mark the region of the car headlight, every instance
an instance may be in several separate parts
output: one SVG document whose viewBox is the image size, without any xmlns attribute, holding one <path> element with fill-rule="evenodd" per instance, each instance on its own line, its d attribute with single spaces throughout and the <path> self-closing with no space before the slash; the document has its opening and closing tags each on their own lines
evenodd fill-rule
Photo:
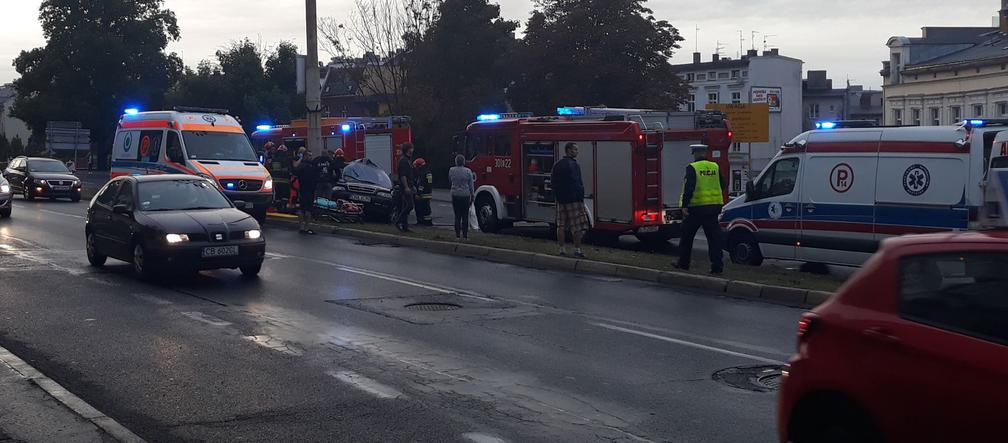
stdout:
<svg viewBox="0 0 1008 443">
<path fill-rule="evenodd" d="M 272 178 L 267 178 L 264 183 L 263 186 L 263 190 L 268 191 L 274 190 L 273 189 L 273 182 Z"/>
<path fill-rule="evenodd" d="M 9 193 L 10 191 L 10 186 L 6 184 L 2 185 L 0 185 L 0 192 L 5 193 Z"/>
<path fill-rule="evenodd" d="M 334 191 L 346 191 L 347 189 L 345 186 L 341 185 L 335 185 L 333 188 Z"/>
<path fill-rule="evenodd" d="M 392 196 L 392 194 L 388 192 L 379 192 L 378 195 L 379 197 L 386 198 L 391 198 Z"/>
<path fill-rule="evenodd" d="M 81 181 L 79 180 L 74 180 L 73 185 L 75 187 L 79 186 L 81 185 Z"/>
<path fill-rule="evenodd" d="M 245 238 L 248 239 L 253 239 L 251 240 L 259 239 L 261 236 L 261 231 L 259 230 L 249 230 L 245 232 Z"/>
<path fill-rule="evenodd" d="M 39 184 L 43 185 L 47 184 L 47 181 L 43 179 L 36 179 L 36 183 Z"/>
<path fill-rule="evenodd" d="M 175 244 L 183 242 L 189 241 L 188 235 L 184 234 L 167 234 L 165 238 L 169 244 Z"/>
</svg>

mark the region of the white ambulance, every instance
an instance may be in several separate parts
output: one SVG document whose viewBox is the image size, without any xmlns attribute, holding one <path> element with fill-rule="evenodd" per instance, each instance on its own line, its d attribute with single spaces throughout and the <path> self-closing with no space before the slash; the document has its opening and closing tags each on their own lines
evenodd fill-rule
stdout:
<svg viewBox="0 0 1008 443">
<path fill-rule="evenodd" d="M 727 234 L 726 247 L 735 263 L 758 265 L 766 258 L 858 266 L 875 252 L 880 241 L 888 237 L 907 234 L 969 229 L 983 201 L 983 184 L 995 137 L 1008 127 L 1007 122 L 975 119 L 956 126 L 916 127 L 879 127 L 813 130 L 799 135 L 785 146 L 754 182 L 747 184 L 746 193 L 725 206 L 720 221 Z"/>
<path fill-rule="evenodd" d="M 112 153 L 111 176 L 160 174 L 173 173 L 198 175 L 213 181 L 233 201 L 243 201 L 247 205 L 244 209 L 261 221 L 265 219 L 267 210 L 273 200 L 273 181 L 265 167 L 258 162 L 257 156 L 239 122 L 225 110 L 177 107 L 172 111 L 139 112 L 136 108 L 126 110 L 120 120 L 116 131 Z"/>
<path fill-rule="evenodd" d="M 981 228 L 1003 229 L 1008 228 L 1008 131 L 1003 131 L 996 136 L 993 143 L 988 170 L 984 182 L 984 204 L 981 208 L 979 224 Z"/>
</svg>

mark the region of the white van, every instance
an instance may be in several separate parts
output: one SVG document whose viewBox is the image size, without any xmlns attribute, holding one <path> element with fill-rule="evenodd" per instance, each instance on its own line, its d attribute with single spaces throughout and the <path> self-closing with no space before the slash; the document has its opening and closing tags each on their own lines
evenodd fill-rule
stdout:
<svg viewBox="0 0 1008 443">
<path fill-rule="evenodd" d="M 753 183 L 748 183 L 746 193 L 725 206 L 720 221 L 727 234 L 726 247 L 735 263 L 758 265 L 766 258 L 858 266 L 874 253 L 882 239 L 898 235 L 968 229 L 983 201 L 983 183 L 995 136 L 1008 127 L 1005 121 L 972 120 L 958 126 L 914 127 L 888 127 L 818 130 L 803 133 L 786 145 Z"/>
</svg>

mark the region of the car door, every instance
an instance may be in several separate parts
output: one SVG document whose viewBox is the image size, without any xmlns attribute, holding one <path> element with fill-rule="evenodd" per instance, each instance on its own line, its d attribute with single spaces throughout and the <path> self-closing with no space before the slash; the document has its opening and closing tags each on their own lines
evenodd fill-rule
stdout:
<svg viewBox="0 0 1008 443">
<path fill-rule="evenodd" d="M 114 202 L 121 184 L 123 180 L 113 180 L 107 184 L 100 190 L 93 203 L 89 208 L 88 221 L 90 232 L 93 233 L 95 244 L 100 252 L 107 254 L 111 251 L 113 244 L 111 238 L 110 226 L 112 218 L 112 206 Z"/>
<path fill-rule="evenodd" d="M 1002 245 L 1000 252 L 990 246 L 985 250 L 944 248 L 948 252 L 907 255 L 900 259 L 896 315 L 881 316 L 864 324 L 861 333 L 862 379 L 876 400 L 876 415 L 881 425 L 891 433 L 885 437 L 891 441 L 988 441 L 994 431 L 1000 432 L 1008 416 L 1008 329 L 1008 293 L 1004 289 L 1008 284 L 1008 253 Z"/>
<path fill-rule="evenodd" d="M 16 190 L 18 192 L 23 192 L 23 181 L 26 169 L 25 168 L 26 163 L 24 158 L 15 158 L 5 172 L 5 176 L 12 187 L 12 190 Z"/>
<path fill-rule="evenodd" d="M 798 156 L 780 157 L 766 168 L 754 185 L 752 194 L 747 196 L 748 201 L 752 202 L 752 219 L 758 230 L 755 235 L 765 258 L 795 259 L 796 247 L 800 232 L 799 224 L 800 220 L 797 185 L 800 178 L 801 160 Z"/>
<path fill-rule="evenodd" d="M 119 214 L 113 213 L 111 217 L 108 231 L 112 254 L 111 255 L 118 257 L 132 257 L 132 235 L 134 231 L 135 218 L 132 211 L 135 209 L 134 198 L 134 182 L 131 180 L 123 180 L 113 204 L 113 208 L 118 205 L 126 205 L 130 212 L 123 214 Z"/>
<path fill-rule="evenodd" d="M 860 264 L 877 250 L 878 242 L 874 235 L 875 207 L 875 190 L 878 159 L 876 152 L 854 153 L 819 153 L 811 152 L 806 155 L 800 190 L 801 225 L 800 246 L 796 249 L 797 259 L 809 262 L 848 264 Z"/>
</svg>

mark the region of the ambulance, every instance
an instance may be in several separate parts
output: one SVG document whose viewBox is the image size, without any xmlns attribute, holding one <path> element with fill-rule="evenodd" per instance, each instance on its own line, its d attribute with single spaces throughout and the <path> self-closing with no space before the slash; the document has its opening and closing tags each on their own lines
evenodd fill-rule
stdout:
<svg viewBox="0 0 1008 443">
<path fill-rule="evenodd" d="M 118 124 L 112 149 L 112 163 L 111 176 L 165 174 L 188 174 L 201 176 L 215 183 L 231 200 L 244 202 L 245 210 L 261 221 L 265 219 L 267 209 L 273 201 L 273 180 L 258 159 L 238 120 L 227 114 L 228 110 L 199 108 L 176 107 L 171 111 L 159 111 L 141 112 L 136 109 L 126 109 Z"/>
<path fill-rule="evenodd" d="M 981 208 L 979 224 L 982 229 L 1008 229 L 1008 131 L 1003 131 L 996 136 L 993 143 L 990 161 L 984 183 L 984 204 Z"/>
<path fill-rule="evenodd" d="M 794 260 L 816 263 L 858 266 L 874 253 L 882 239 L 907 234 L 967 230 L 973 226 L 984 199 L 984 184 L 995 138 L 1008 127 L 1005 121 L 974 119 L 955 126 L 846 128 L 812 130 L 799 135 L 786 144 L 755 181 L 747 184 L 745 193 L 724 207 L 720 221 L 727 234 L 726 247 L 735 263 L 759 265 L 764 258 Z M 823 124 L 821 128 L 837 128 L 832 124 Z"/>
</svg>

